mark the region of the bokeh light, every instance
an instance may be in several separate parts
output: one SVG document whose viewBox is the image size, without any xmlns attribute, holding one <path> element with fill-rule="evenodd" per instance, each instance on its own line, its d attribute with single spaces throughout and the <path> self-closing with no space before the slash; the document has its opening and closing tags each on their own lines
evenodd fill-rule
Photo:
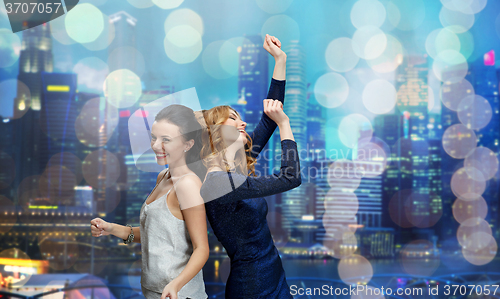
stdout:
<svg viewBox="0 0 500 299">
<path fill-rule="evenodd" d="M 341 192 L 353 192 L 358 188 L 360 183 L 363 176 L 363 169 L 358 166 L 355 161 L 345 159 L 337 160 L 329 166 L 327 176 L 327 181 L 330 187 L 337 190 Z"/>
<path fill-rule="evenodd" d="M 72 10 L 68 11 L 65 20 L 65 25 L 68 36 L 80 43 L 87 43 L 95 41 L 101 34 L 104 29 L 104 19 L 103 15 L 99 9 L 90 3 L 83 3 L 74 7 Z"/>
<path fill-rule="evenodd" d="M 96 57 L 88 57 L 84 58 L 77 62 L 73 68 L 73 72 L 77 74 L 78 86 L 79 91 L 89 90 L 102 92 L 103 88 L 103 85 L 108 74 L 109 74 L 109 70 L 108 66 L 105 62 L 100 59 Z"/>
<path fill-rule="evenodd" d="M 443 6 L 450 10 L 457 11 L 467 14 L 476 14 L 484 9 L 487 3 L 487 0 L 440 0 L 443 5 Z"/>
<path fill-rule="evenodd" d="M 383 4 L 376 0 L 359 0 L 353 5 L 350 16 L 352 24 L 358 29 L 362 27 L 370 25 L 371 26 L 380 27 L 384 23 L 386 16 L 386 12 L 385 8 Z"/>
<path fill-rule="evenodd" d="M 235 37 L 225 41 L 220 48 L 219 55 L 220 64 L 223 70 L 232 76 L 237 76 L 239 71 L 239 56 L 242 48 L 244 44 L 250 44 L 249 40 L 243 37 Z M 258 55 L 256 58 L 256 62 L 253 66 L 251 65 L 246 66 L 245 71 L 251 71 L 258 63 Z"/>
<path fill-rule="evenodd" d="M 45 198 L 49 198 L 55 205 L 58 201 L 65 205 L 71 203 L 75 196 L 76 178 L 75 174 L 70 170 L 62 165 L 54 165 L 46 167 L 44 171 L 40 177 L 40 181 L 39 186 L 41 191 Z"/>
<path fill-rule="evenodd" d="M 476 199 L 483 194 L 486 188 L 486 182 L 482 179 L 474 179 L 475 176 L 482 176 L 482 174 L 476 171 L 475 175 L 471 176 L 468 174 L 466 170 L 462 167 L 455 172 L 452 177 L 451 182 L 451 188 L 453 193 L 458 197 L 462 199 L 467 201 Z M 468 170 L 469 174 L 472 170 Z"/>
<path fill-rule="evenodd" d="M 367 84 L 363 91 L 362 97 L 364 106 L 371 112 L 375 114 L 384 114 L 389 112 L 395 107 L 397 98 L 396 94 L 396 90 L 394 86 L 388 81 L 378 79 L 380 80 L 374 80 Z"/>
<path fill-rule="evenodd" d="M 82 173 L 87 183 L 95 189 L 112 187 L 114 185 L 120 175 L 120 166 L 118 158 L 112 153 L 103 149 L 99 149 L 88 154 L 82 163 Z"/>
<path fill-rule="evenodd" d="M 439 52 L 433 63 L 432 68 L 435 75 L 439 80 L 445 82 L 447 81 L 453 83 L 459 82 L 464 79 L 468 71 L 468 64 L 464 56 L 459 52 L 455 50 L 446 50 Z"/>
<path fill-rule="evenodd" d="M 197 13 L 190 9 L 177 9 L 169 14 L 165 21 L 164 26 L 165 33 L 168 33 L 172 29 L 177 26 L 186 25 L 190 26 L 198 32 L 201 37 L 204 33 L 204 28 L 202 19 Z"/>
<path fill-rule="evenodd" d="M 408 189 L 404 189 L 396 192 L 391 198 L 388 207 L 390 217 L 395 224 L 403 228 L 408 228 L 414 226 L 407 217 L 405 210 L 405 204 L 412 195 L 412 190 Z"/>
<path fill-rule="evenodd" d="M 474 14 L 466 14 L 458 11 L 454 11 L 450 10 L 443 6 L 440 12 L 439 17 L 440 21 L 443 26 L 456 33 L 462 33 L 467 31 L 473 26 L 475 19 Z"/>
<path fill-rule="evenodd" d="M 462 124 L 456 124 L 447 128 L 443 135 L 442 140 L 443 149 L 445 150 L 447 154 L 456 159 L 463 159 L 469 154 L 476 148 L 477 140 L 476 133 Z"/>
<path fill-rule="evenodd" d="M 471 201 L 467 201 L 460 198 L 457 198 L 453 204 L 452 209 L 453 215 L 456 221 L 462 223 L 470 218 L 474 218 L 478 217 L 485 220 L 488 211 L 488 207 L 486 202 L 482 196 L 476 199 Z"/>
<path fill-rule="evenodd" d="M 14 79 L 11 79 L 0 82 L 0 101 L 2 104 L 14 100 L 14 113 L 12 117 L 13 119 L 17 119 L 22 117 L 29 110 L 31 106 L 31 93 L 29 87 L 21 81 Z M 18 94 L 21 95 L 25 95 L 23 98 L 17 99 L 16 98 Z"/>
<path fill-rule="evenodd" d="M 440 28 L 442 29 L 437 29 L 431 32 L 427 37 L 425 44 L 426 51 L 432 58 L 436 59 L 439 53 L 448 50 L 460 51 L 461 47 L 460 39 L 453 31 L 448 28 Z"/>
<path fill-rule="evenodd" d="M 106 49 L 111 43 L 115 37 L 115 28 L 114 23 L 109 20 L 109 16 L 102 14 L 103 20 L 103 29 L 100 35 L 94 40 L 90 42 L 86 43 L 82 43 L 83 46 L 92 51 L 98 51 Z"/>
<path fill-rule="evenodd" d="M 364 284 L 368 283 L 371 279 L 373 275 L 373 268 L 369 260 L 360 255 L 354 254 L 350 256 L 342 259 L 341 259 L 338 266 L 338 272 L 340 277 L 343 282 L 349 285 L 356 284 Z"/>
<path fill-rule="evenodd" d="M 78 246 L 76 243 L 75 232 L 69 228 L 64 229 L 63 231 L 58 227 L 44 227 L 38 234 L 37 244 L 40 249 L 40 252 L 43 258 L 49 261 L 49 267 L 56 271 L 68 269 L 76 262 L 78 254 Z"/>
<path fill-rule="evenodd" d="M 374 59 L 367 60 L 368 65 L 375 71 L 379 73 L 387 73 L 395 71 L 398 67 L 403 61 L 404 50 L 401 44 L 398 39 L 391 35 L 386 34 L 387 41 L 387 45 L 383 53 L 378 57 Z"/>
<path fill-rule="evenodd" d="M 70 45 L 76 43 L 76 41 L 69 36 L 65 26 L 67 14 L 65 14 L 61 16 L 50 21 L 50 24 L 51 34 L 54 39 L 60 43 L 64 45 Z"/>
<path fill-rule="evenodd" d="M 386 152 L 386 150 L 389 147 L 381 140 L 380 141 L 388 147 L 385 149 L 378 144 L 373 142 L 367 142 L 369 143 L 361 142 L 356 151 L 356 156 L 352 158 L 356 161 L 364 162 L 358 167 L 362 168 L 363 177 L 375 177 L 381 175 L 384 171 L 387 164 L 387 160 L 388 152 L 390 156 L 390 151 Z"/>
<path fill-rule="evenodd" d="M 387 37 L 384 32 L 380 29 L 374 26 L 365 26 L 358 29 L 354 34 L 352 39 L 354 44 L 353 49 L 356 55 L 361 58 L 366 59 L 374 59 L 380 56 L 385 50 L 387 46 Z"/>
<path fill-rule="evenodd" d="M 157 6 L 163 9 L 172 9 L 176 8 L 182 4 L 184 0 L 152 0 L 153 3 Z"/>
<path fill-rule="evenodd" d="M 413 191 L 404 203 L 406 217 L 413 226 L 420 228 L 428 228 L 434 226 L 440 219 L 443 213 L 441 201 L 440 197 L 432 193 L 428 194 L 419 192 L 417 191 Z"/>
<path fill-rule="evenodd" d="M 359 114 L 350 114 L 342 119 L 338 129 L 340 139 L 343 144 L 350 148 L 358 147 L 358 141 L 361 139 L 371 138 L 373 134 L 373 128 L 371 123 L 369 119 L 363 115 Z"/>
<path fill-rule="evenodd" d="M 470 263 L 474 265 L 479 266 L 484 265 L 490 263 L 494 259 L 496 255 L 498 250 L 498 246 L 496 241 L 492 236 L 482 232 L 472 234 L 471 239 L 480 239 L 482 247 L 483 248 L 471 249 L 464 247 L 462 249 L 462 253 L 465 259 Z"/>
<path fill-rule="evenodd" d="M 300 41 L 300 32 L 298 23 L 290 17 L 286 15 L 277 15 L 273 16 L 266 20 L 261 29 L 261 36 L 265 36 L 267 34 L 278 37 L 282 45 L 282 50 L 291 43 L 291 41 Z"/>
<path fill-rule="evenodd" d="M 488 100 L 478 95 L 470 96 L 463 99 L 460 103 L 457 109 L 459 121 L 470 129 L 478 130 L 483 128 L 488 125 L 492 117 L 492 108 Z"/>
<path fill-rule="evenodd" d="M 497 157 L 495 153 L 488 148 L 482 147 L 478 147 L 465 158 L 464 163 L 465 170 L 468 171 L 469 176 L 470 176 L 477 180 L 480 179 L 488 180 L 494 177 L 498 170 L 499 166 L 499 162 Z M 474 176 L 477 170 L 482 174 Z"/>
<path fill-rule="evenodd" d="M 350 233 L 355 234 L 357 227 L 357 221 L 355 217 L 349 219 L 345 218 L 340 218 L 342 219 L 337 218 L 335 214 L 325 213 L 322 218 L 322 223 L 327 237 L 332 240 L 343 240 L 344 236 Z"/>
<path fill-rule="evenodd" d="M 202 19 L 197 13 L 189 9 L 177 9 L 169 14 L 164 24 L 166 36 L 164 40 L 164 46 L 167 56 L 175 62 L 179 64 L 185 64 L 194 61 L 200 54 L 203 48 L 202 37 L 204 33 L 204 28 Z"/>
<path fill-rule="evenodd" d="M 270 14 L 275 14 L 282 13 L 287 10 L 293 1 L 294 0 L 276 0 L 272 1 L 266 0 L 256 0 L 256 2 L 259 8 L 266 12 Z"/>
<path fill-rule="evenodd" d="M 10 248 L 4 250 L 0 252 L 0 259 L 20 259 L 24 260 L 26 266 L 17 268 L 19 270 L 18 274 L 14 274 L 15 271 L 12 271 L 12 276 L 17 275 L 19 280 L 12 284 L 12 288 L 19 288 L 25 285 L 30 279 L 32 275 L 31 268 L 35 266 L 32 262 L 30 257 L 23 251 L 18 248 Z M 28 271 L 23 271 L 23 269 L 28 269 Z M 9 273 L 4 269 L 8 273 Z"/>
<path fill-rule="evenodd" d="M 220 58 L 220 54 L 221 48 L 224 45 L 225 41 L 216 41 L 211 43 L 207 46 L 203 52 L 202 57 L 203 67 L 205 71 L 212 77 L 216 79 L 225 79 L 229 78 L 233 75 L 225 71 L 221 64 Z"/>
<path fill-rule="evenodd" d="M 142 86 L 140 78 L 133 72 L 127 69 L 120 69 L 110 73 L 106 78 L 103 86 L 103 90 L 106 97 L 107 102 L 118 108 L 126 108 L 135 104 L 142 94 Z"/>
<path fill-rule="evenodd" d="M 461 103 L 464 104 L 466 103 L 462 103 L 463 99 L 468 98 L 470 102 L 468 104 L 472 103 L 473 97 L 467 97 L 475 94 L 474 88 L 471 83 L 465 79 L 463 79 L 455 83 L 447 82 L 443 82 L 440 91 L 441 97 L 441 101 L 444 106 L 453 111 L 457 111 Z"/>
<path fill-rule="evenodd" d="M 104 146 L 112 135 L 114 130 L 118 124 L 119 119 L 118 114 L 118 109 L 115 107 L 109 104 L 100 98 L 94 98 L 87 101 L 83 107 L 75 122 L 75 129 L 78 140 L 83 144 L 89 147 L 95 147 Z M 105 102 L 103 104 L 107 113 L 103 116 L 101 116 L 101 102 Z"/>
<path fill-rule="evenodd" d="M 437 250 L 432 243 L 426 240 L 416 240 L 411 242 L 410 242 L 403 247 L 400 252 L 401 264 L 405 272 L 411 275 L 430 276 L 436 271 L 440 264 L 440 260 L 438 256 L 434 256 L 434 250 Z"/>
<path fill-rule="evenodd" d="M 343 104 L 346 100 L 349 94 L 349 86 L 347 81 L 341 74 L 330 72 L 332 73 L 327 73 L 318 78 L 314 86 L 314 93 L 315 97 L 319 104 L 327 108 L 334 108 L 339 106 Z"/>
<path fill-rule="evenodd" d="M 52 156 L 47 164 L 47 167 L 54 166 L 58 165 L 63 166 L 68 169 L 74 174 L 76 179 L 76 183 L 79 184 L 83 178 L 81 171 L 81 160 L 71 152 L 61 152 Z"/>
<path fill-rule="evenodd" d="M 324 202 L 325 213 L 332 215 L 339 219 L 350 219 L 354 218 L 359 208 L 359 202 L 357 197 L 354 192 L 341 192 L 335 188 L 331 188 L 328 192 L 325 197 Z"/>
<path fill-rule="evenodd" d="M 174 27 L 168 31 L 164 40 L 164 46 L 167 56 L 175 62 L 179 64 L 184 64 L 189 63 L 193 61 L 198 57 L 202 50 L 202 41 L 201 36 L 197 30 L 191 26 L 187 25 L 180 25 Z"/>
<path fill-rule="evenodd" d="M 341 37 L 336 39 L 329 43 L 325 52 L 325 58 L 328 65 L 331 69 L 337 72 L 346 72 L 351 70 L 358 64 L 359 58 L 355 53 L 353 49 L 354 44 L 350 38 L 345 37 Z"/>
<path fill-rule="evenodd" d="M 492 236 L 492 230 L 488 222 L 480 217 L 465 219 L 460 225 L 457 230 L 457 239 L 459 243 L 462 247 L 466 247 L 467 249 L 472 250 L 480 249 L 487 245 L 482 241 L 489 239 L 487 236 Z M 482 234 L 477 234 L 481 232 Z"/>
<path fill-rule="evenodd" d="M 351 232 L 345 232 L 341 239 L 325 240 L 323 241 L 323 245 L 327 248 L 333 251 L 333 256 L 338 259 L 342 259 L 350 256 L 355 253 L 358 248 L 358 241 L 355 234 Z"/>
<path fill-rule="evenodd" d="M 11 67 L 19 58 L 20 53 L 21 49 L 21 41 L 17 34 L 15 34 L 8 30 L 9 29 L 0 28 L 0 68 Z"/>
<path fill-rule="evenodd" d="M 395 27 L 399 29 L 404 31 L 408 31 L 413 30 L 417 28 L 422 24 L 424 20 L 426 15 L 424 2 L 421 0 L 403 1 L 391 0 L 387 5 L 387 17 L 391 24 Z"/>
</svg>

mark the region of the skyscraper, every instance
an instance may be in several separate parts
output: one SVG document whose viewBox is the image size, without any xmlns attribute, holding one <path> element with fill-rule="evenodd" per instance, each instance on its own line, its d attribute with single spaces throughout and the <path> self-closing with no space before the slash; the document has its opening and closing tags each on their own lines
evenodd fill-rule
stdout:
<svg viewBox="0 0 500 299">
<path fill-rule="evenodd" d="M 135 46 L 136 48 L 136 26 L 137 20 L 129 14 L 124 11 L 121 11 L 109 16 L 109 22 L 114 26 L 110 26 L 110 30 L 114 30 L 114 38 L 108 48 L 108 61 L 109 71 L 111 72 L 118 69 L 128 69 L 137 74 L 137 60 Z"/>
<path fill-rule="evenodd" d="M 500 135 L 500 128 L 499 112 L 500 108 L 499 97 L 499 83 L 500 77 L 498 71 L 495 66 L 487 63 L 481 58 L 469 64 L 469 72 L 465 78 L 471 85 L 462 84 L 453 86 L 449 83 L 445 81 L 442 86 L 442 95 L 443 99 L 453 98 L 458 99 L 463 98 L 467 95 L 478 95 L 486 99 L 491 107 L 492 117 L 488 124 L 484 127 L 480 129 L 473 129 L 478 141 L 476 147 L 483 147 L 487 148 L 496 154 L 498 159 Z M 451 207 L 456 198 L 452 191 L 450 182 L 453 174 L 459 168 L 463 166 L 463 159 L 456 159 L 450 156 L 443 150 L 442 155 L 442 197 L 444 201 L 444 207 L 442 221 L 447 224 L 441 226 L 441 235 L 443 239 L 454 238 L 458 227 L 458 222 L 454 219 Z M 498 170 L 494 177 L 486 182 L 487 187 L 482 196 L 488 204 L 488 216 L 486 219 L 492 227 L 493 237 L 497 238 L 500 237 L 500 233 L 498 221 L 499 210 L 498 208 L 500 192 L 500 182 Z M 442 118 L 441 122 L 443 131 L 455 124 L 461 123 L 457 113 L 442 105 Z M 446 79 L 454 76 L 452 70 L 442 75 Z M 485 114 L 484 110 L 477 110 L 473 112 Z M 457 88 L 467 86 L 466 90 Z M 466 122 L 465 125 L 470 128 L 470 124 Z"/>
<path fill-rule="evenodd" d="M 18 186 L 23 178 L 32 175 L 39 175 L 45 165 L 40 164 L 42 130 L 41 132 L 40 120 L 42 105 L 41 99 L 42 95 L 42 83 L 41 76 L 42 72 L 53 72 L 53 66 L 52 41 L 50 33 L 50 25 L 46 22 L 45 24 L 24 30 L 19 61 L 19 69 L 18 80 L 25 85 L 18 84 L 16 97 L 14 100 L 14 110 L 13 115 L 16 120 L 14 123 L 14 145 L 16 149 L 15 162 L 17 175 L 15 181 L 14 186 Z"/>
<path fill-rule="evenodd" d="M 70 153 L 75 154 L 77 146 L 77 139 L 74 128 L 78 113 L 76 100 L 77 74 L 51 73 L 42 72 L 41 76 L 42 82 L 42 95 L 41 99 L 42 107 L 40 118 L 40 126 L 43 132 L 40 142 L 39 157 L 40 169 L 44 169 L 47 179 L 46 184 L 48 190 L 54 190 L 48 194 L 53 204 L 74 205 L 74 188 L 76 185 L 76 177 L 70 175 L 66 170 L 74 170 L 76 166 L 74 159 L 70 162 L 64 160 L 64 153 Z M 56 160 L 50 159 L 59 153 Z"/>
<path fill-rule="evenodd" d="M 238 98 L 246 100 L 245 114 L 244 119 L 247 124 L 247 131 L 252 132 L 258 123 L 263 112 L 263 101 L 266 97 L 269 86 L 268 71 L 268 53 L 262 48 L 263 38 L 259 35 L 245 35 L 239 56 L 238 92 Z"/>
<path fill-rule="evenodd" d="M 307 130 L 307 90 L 306 67 L 306 59 L 304 50 L 297 41 L 292 41 L 290 45 L 283 50 L 287 53 L 287 66 L 285 100 L 284 111 L 289 118 L 293 134 L 300 154 L 302 152 L 307 151 L 307 142 L 306 138 Z M 282 227 L 287 231 L 291 231 L 294 220 L 301 219 L 306 210 L 306 204 L 305 197 L 306 191 L 303 185 L 286 192 L 281 195 L 282 223 Z M 280 139 L 279 134 L 275 134 L 274 150 L 275 156 L 281 152 Z M 302 164 L 302 168 L 307 167 L 307 165 Z M 303 182 L 308 179 L 303 177 Z"/>
</svg>

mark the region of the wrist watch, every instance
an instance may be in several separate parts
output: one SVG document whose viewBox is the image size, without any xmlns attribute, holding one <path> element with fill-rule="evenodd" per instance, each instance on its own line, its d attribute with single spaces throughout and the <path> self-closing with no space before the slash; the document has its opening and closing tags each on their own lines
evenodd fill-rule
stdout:
<svg viewBox="0 0 500 299">
<path fill-rule="evenodd" d="M 125 225 L 128 227 L 130 227 L 131 232 L 130 233 L 127 239 L 123 239 L 124 244 L 128 244 L 132 242 L 134 239 L 134 235 L 132 227 L 130 224 Z"/>
</svg>

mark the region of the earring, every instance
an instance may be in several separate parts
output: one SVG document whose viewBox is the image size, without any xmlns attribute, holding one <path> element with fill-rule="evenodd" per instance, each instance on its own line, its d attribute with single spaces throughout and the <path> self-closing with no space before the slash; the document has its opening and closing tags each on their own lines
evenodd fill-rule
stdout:
<svg viewBox="0 0 500 299">
<path fill-rule="evenodd" d="M 184 150 L 184 152 L 187 152 L 187 150 Z"/>
</svg>

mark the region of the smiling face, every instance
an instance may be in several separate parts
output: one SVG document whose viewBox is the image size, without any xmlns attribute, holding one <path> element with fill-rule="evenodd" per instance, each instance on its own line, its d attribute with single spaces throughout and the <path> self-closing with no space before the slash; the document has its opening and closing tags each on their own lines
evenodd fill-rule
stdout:
<svg viewBox="0 0 500 299">
<path fill-rule="evenodd" d="M 159 121 L 155 121 L 152 126 L 151 131 L 151 147 L 156 155 L 156 160 L 159 165 L 173 164 L 181 162 L 185 162 L 185 154 L 184 150 L 188 150 L 191 147 L 189 143 L 185 141 L 179 129 L 179 127 L 164 120 Z"/>
<path fill-rule="evenodd" d="M 246 122 L 242 121 L 239 115 L 233 110 L 229 108 L 229 116 L 227 120 L 221 124 L 224 126 L 221 129 L 222 137 L 226 145 L 228 146 L 234 143 L 241 144 L 242 146 L 247 143 L 246 131 L 245 130 L 246 126 Z"/>
</svg>

